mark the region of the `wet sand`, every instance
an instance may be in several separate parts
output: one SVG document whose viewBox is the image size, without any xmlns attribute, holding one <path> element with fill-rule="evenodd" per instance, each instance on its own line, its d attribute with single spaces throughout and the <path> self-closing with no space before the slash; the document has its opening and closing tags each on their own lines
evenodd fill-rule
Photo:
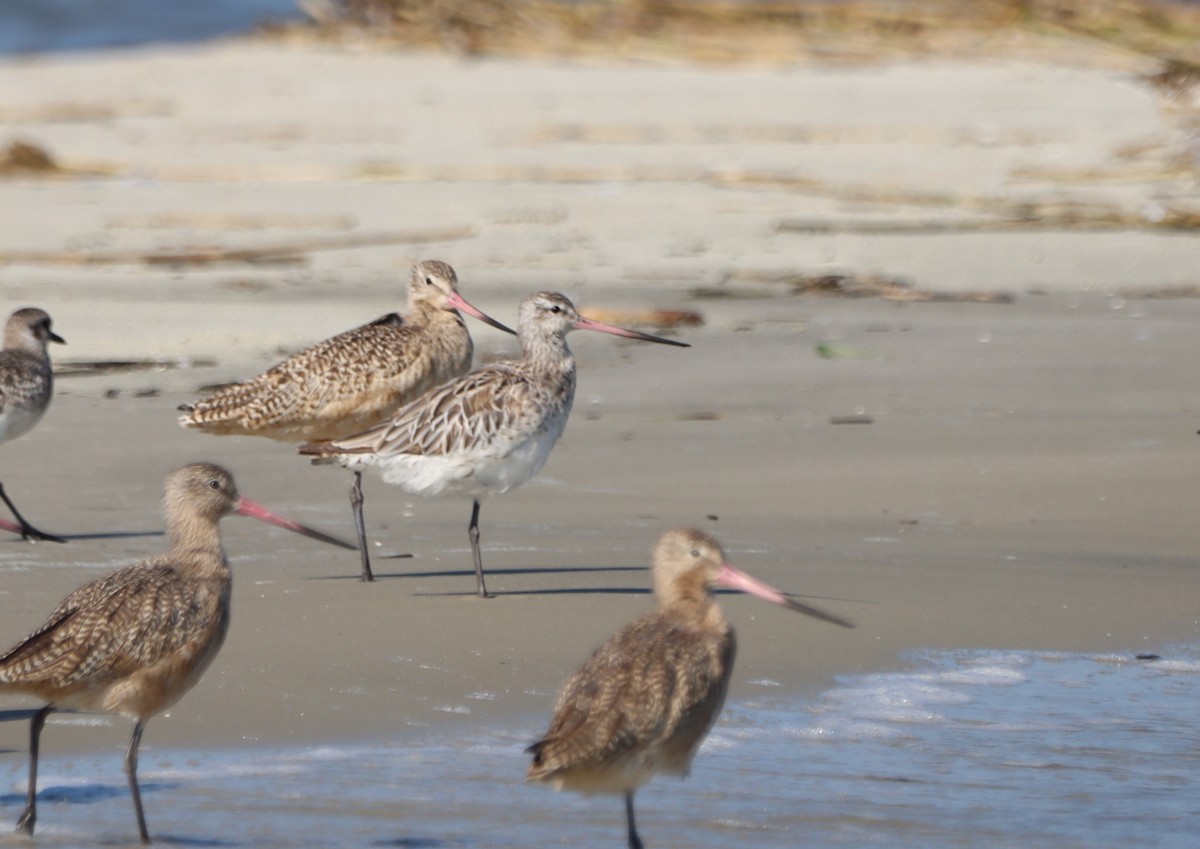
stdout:
<svg viewBox="0 0 1200 849">
<path fill-rule="evenodd" d="M 57 361 L 154 360 L 185 367 L 60 378 L 54 405 L 37 431 L 0 449 L 4 484 L 34 524 L 72 539 L 67 546 L 0 540 L 0 643 L 16 643 L 75 585 L 162 549 L 159 488 L 167 470 L 200 458 L 228 465 L 246 495 L 349 539 L 348 472 L 311 467 L 284 444 L 183 432 L 173 410 L 209 384 L 250 376 L 293 349 L 395 309 L 408 264 L 435 257 L 456 266 L 467 298 L 505 322 L 530 290 L 562 288 L 587 312 L 674 309 L 700 312 L 704 326 L 674 330 L 694 347 L 683 351 L 574 334 L 580 382 L 570 427 L 539 479 L 483 506 L 482 531 L 491 601 L 475 599 L 466 538 L 468 503 L 416 501 L 370 477 L 366 483 L 368 532 L 382 553 L 413 552 L 414 559 L 377 560 L 378 583 L 361 585 L 355 556 L 235 518 L 224 525 L 236 582 L 230 639 L 205 678 L 145 739 L 154 747 L 387 739 L 435 724 L 470 731 L 493 718 L 548 714 L 554 690 L 600 639 L 648 606 L 648 553 L 663 528 L 688 523 L 716 533 L 737 565 L 857 621 L 849 633 L 732 595 L 723 601 L 741 636 L 732 699 L 752 681 L 771 678 L 793 693 L 817 692 L 839 675 L 896 667 L 911 648 L 967 647 L 1136 652 L 1197 635 L 1194 482 L 1200 421 L 1194 378 L 1199 301 L 1145 296 L 1196 282 L 1196 238 L 1188 233 L 1024 230 L 886 236 L 852 231 L 865 221 L 975 220 L 978 205 L 847 201 L 846 186 L 1016 201 L 1047 198 L 1152 210 L 1195 193 L 1153 169 L 1181 142 L 1170 112 L 1124 68 L 1060 68 L 1016 62 L 929 63 L 853 69 L 750 69 L 526 63 L 239 42 L 188 50 L 151 50 L 8 62 L 0 67 L 0 104 L 18 134 L 47 146 L 64 165 L 108 176 L 5 180 L 0 278 L 9 306 L 42 305 L 69 342 Z M 292 243 L 464 227 L 471 236 L 433 243 L 314 251 L 289 264 L 155 265 L 113 261 L 115 253 Z M 931 292 L 1009 292 L 1007 303 L 932 303 L 792 295 L 786 275 L 802 273 L 896 274 Z M 106 730 L 62 728 L 44 738 L 47 753 L 124 744 L 125 724 Z M 511 341 L 473 322 L 480 358 L 512 353 Z M 778 222 L 800 218 L 847 224 L 847 233 L 782 232 Z M 1156 144 L 1135 180 L 1118 154 L 1135 142 Z M 0 722 L 0 749 L 24 750 L 26 727 Z M 781 189 L 786 176 L 818 178 L 824 190 Z M 1068 182 L 1048 175 L 1087 167 L 1101 176 Z M 61 251 L 89 252 L 92 263 L 51 261 Z M 811 141 L 788 139 L 796 127 L 820 130 Z"/>
</svg>

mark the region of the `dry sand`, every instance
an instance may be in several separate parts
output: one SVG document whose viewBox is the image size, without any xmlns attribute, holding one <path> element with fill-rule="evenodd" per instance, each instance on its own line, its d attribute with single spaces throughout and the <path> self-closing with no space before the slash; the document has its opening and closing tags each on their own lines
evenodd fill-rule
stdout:
<svg viewBox="0 0 1200 849">
<path fill-rule="evenodd" d="M 1096 203 L 1153 220 L 1166 208 L 1197 201 L 1194 179 L 1171 169 L 1186 145 L 1176 103 L 1163 103 L 1126 68 L 1071 68 L 1011 61 L 925 62 L 864 68 L 733 68 L 486 61 L 244 41 L 200 47 L 8 61 L 0 67 L 0 111 L 10 132 L 47 147 L 65 167 L 104 174 L 4 180 L 0 278 L 8 307 L 44 306 L 70 345 L 53 351 L 59 362 L 153 359 L 185 367 L 60 378 L 54 405 L 38 430 L 1 450 L 3 481 L 34 524 L 72 538 L 67 546 L 0 541 L 0 642 L 16 642 L 73 586 L 162 549 L 158 494 L 165 471 L 197 458 L 230 466 L 245 493 L 299 519 L 351 537 L 345 471 L 311 467 L 283 443 L 202 436 L 176 428 L 174 408 L 207 384 L 250 376 L 288 351 L 397 308 L 407 264 L 431 256 L 454 264 L 468 298 L 504 321 L 529 290 L 562 288 L 587 310 L 685 309 L 702 314 L 704 326 L 678 331 L 695 347 L 682 351 L 575 334 L 580 386 L 570 427 L 540 478 L 483 508 L 481 523 L 492 601 L 475 599 L 465 534 L 468 503 L 415 501 L 372 478 L 366 482 L 368 530 L 381 553 L 414 552 L 415 559 L 377 560 L 378 583 L 359 584 L 355 556 L 236 519 L 226 522 L 226 545 L 236 568 L 234 621 L 227 644 L 203 682 L 146 737 L 154 746 L 289 743 L 402 735 L 432 723 L 457 723 L 465 734 L 494 718 L 545 715 L 557 686 L 600 638 L 647 607 L 648 552 L 664 527 L 697 524 L 723 539 L 733 563 L 858 621 L 847 633 L 738 596 L 722 600 L 741 633 L 733 699 L 764 678 L 800 695 L 829 686 L 835 676 L 897 666 L 908 649 L 963 646 L 1135 652 L 1195 638 L 1200 587 L 1196 542 L 1198 300 L 1143 297 L 1164 288 L 1200 284 L 1196 236 L 1145 228 L 1106 232 L 1035 229 L 919 234 L 856 233 L 868 222 L 968 222 L 1017 202 Z M 470 235 L 437 243 L 312 251 L 293 264 L 150 265 L 118 258 L 153 251 L 393 236 L 464 227 Z M 931 292 L 1010 292 L 1013 303 L 933 303 L 793 296 L 788 275 L 835 272 L 898 275 Z M 47 752 L 121 744 L 128 729 L 120 722 L 107 731 L 68 729 L 46 737 Z M 480 356 L 512 352 L 510 340 L 473 323 Z M 0 748 L 24 749 L 26 727 L 0 723 Z M 845 226 L 848 232 L 780 232 L 781 221 Z M 55 262 L 65 250 L 89 254 L 93 262 Z"/>
</svg>

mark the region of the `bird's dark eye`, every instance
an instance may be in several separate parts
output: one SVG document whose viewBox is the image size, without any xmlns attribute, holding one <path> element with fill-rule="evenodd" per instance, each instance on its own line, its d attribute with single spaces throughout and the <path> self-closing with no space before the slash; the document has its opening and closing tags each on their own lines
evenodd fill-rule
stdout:
<svg viewBox="0 0 1200 849">
<path fill-rule="evenodd" d="M 695 558 L 701 557 L 700 556 L 700 552 L 697 548 L 692 548 L 690 554 Z"/>
<path fill-rule="evenodd" d="M 551 312 L 557 314 L 562 312 L 562 307 L 555 305 L 550 308 Z"/>
<path fill-rule="evenodd" d="M 216 479 L 212 479 L 208 481 L 208 486 L 213 489 L 220 489 L 220 481 Z"/>
<path fill-rule="evenodd" d="M 426 284 L 431 286 L 433 285 L 433 281 L 431 277 L 427 276 L 425 278 L 425 282 Z"/>
</svg>

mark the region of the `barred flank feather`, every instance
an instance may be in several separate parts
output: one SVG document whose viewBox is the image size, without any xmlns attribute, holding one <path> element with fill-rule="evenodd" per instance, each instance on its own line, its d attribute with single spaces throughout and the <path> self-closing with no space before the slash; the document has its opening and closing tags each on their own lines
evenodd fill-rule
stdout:
<svg viewBox="0 0 1200 849">
<path fill-rule="evenodd" d="M 297 353 L 253 379 L 224 388 L 208 398 L 181 406 L 180 425 L 216 434 L 258 435 L 281 440 L 332 439 L 356 433 L 382 420 L 429 389 L 465 372 L 470 367 L 474 347 L 461 314 L 443 306 L 446 293 L 457 288 L 457 275 L 448 264 L 428 260 L 413 267 L 408 292 L 410 311 L 407 317 L 391 314 L 326 340 Z"/>
</svg>

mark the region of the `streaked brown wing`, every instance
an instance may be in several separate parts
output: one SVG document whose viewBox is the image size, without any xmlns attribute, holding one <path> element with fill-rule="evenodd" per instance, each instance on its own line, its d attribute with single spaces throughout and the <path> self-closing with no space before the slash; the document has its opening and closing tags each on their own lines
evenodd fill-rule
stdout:
<svg viewBox="0 0 1200 849">
<path fill-rule="evenodd" d="M 407 376 L 414 385 L 424 378 L 423 371 L 412 367 L 421 354 L 420 347 L 409 343 L 417 330 L 396 313 L 389 315 L 318 343 L 286 359 L 262 374 L 245 382 L 228 387 L 190 405 L 190 421 L 202 427 L 234 421 L 247 430 L 267 430 L 308 417 L 328 406 L 357 399 L 379 390 L 378 386 L 386 381 L 393 393 L 406 393 L 413 388 L 395 382 Z"/>
<path fill-rule="evenodd" d="M 492 443 L 535 428 L 544 408 L 535 402 L 538 389 L 514 363 L 496 363 L 467 374 L 430 391 L 416 401 L 397 411 L 389 421 L 354 436 L 331 441 L 323 453 L 374 453 L 383 456 L 404 454 L 428 456 L 449 454 Z"/>
<path fill-rule="evenodd" d="M 556 771 L 585 766 L 597 766 L 635 748 L 657 744 L 670 737 L 679 723 L 694 711 L 696 704 L 708 698 L 717 682 L 704 672 L 687 640 L 679 640 L 677 630 L 653 613 L 629 625 L 594 652 L 564 687 L 546 736 L 531 748 L 535 756 L 530 778 L 546 777 Z"/>
<path fill-rule="evenodd" d="M 65 598 L 46 623 L 0 661 L 0 680 L 26 683 L 47 682 L 64 689 L 82 683 L 95 684 L 115 679 L 159 661 L 195 638 L 205 615 L 208 594 L 196 592 L 196 582 L 183 581 L 169 565 L 149 560 L 83 586 Z"/>
<path fill-rule="evenodd" d="M 22 404 L 38 397 L 45 391 L 47 378 L 44 369 L 33 359 L 27 355 L 9 351 L 0 351 L 0 414 L 4 411 L 9 404 Z"/>
</svg>

